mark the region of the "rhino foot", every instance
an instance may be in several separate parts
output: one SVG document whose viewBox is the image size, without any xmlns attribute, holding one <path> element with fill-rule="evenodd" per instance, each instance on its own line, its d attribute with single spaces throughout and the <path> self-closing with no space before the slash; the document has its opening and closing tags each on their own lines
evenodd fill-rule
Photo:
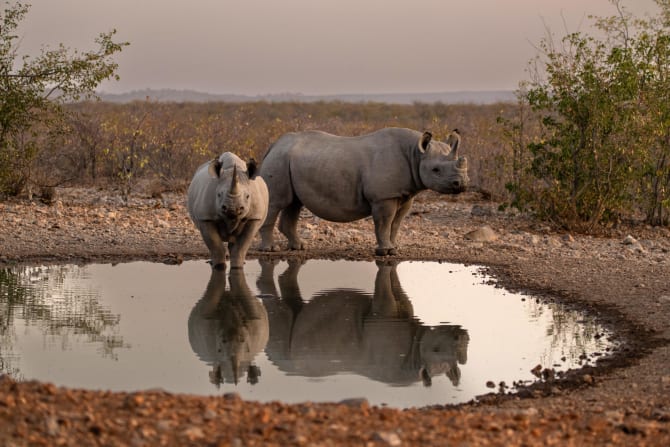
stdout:
<svg viewBox="0 0 670 447">
<path fill-rule="evenodd" d="M 398 254 L 397 249 L 395 248 L 376 248 L 375 251 L 375 255 L 378 256 L 393 256 Z"/>
<path fill-rule="evenodd" d="M 280 249 L 279 245 L 273 245 L 275 244 L 272 245 L 262 246 L 258 248 L 259 251 L 264 252 L 274 252 L 281 251 L 281 247 Z"/>
<path fill-rule="evenodd" d="M 288 248 L 290 249 L 288 250 L 305 250 L 305 246 L 303 242 L 299 241 L 301 242 L 298 242 L 290 243 Z"/>
</svg>

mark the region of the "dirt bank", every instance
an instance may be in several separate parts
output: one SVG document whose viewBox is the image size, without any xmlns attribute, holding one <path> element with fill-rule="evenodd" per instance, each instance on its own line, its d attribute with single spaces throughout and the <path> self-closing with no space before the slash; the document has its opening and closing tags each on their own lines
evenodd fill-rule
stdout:
<svg viewBox="0 0 670 447">
<path fill-rule="evenodd" d="M 626 341 L 619 354 L 568 375 L 564 380 L 540 383 L 511 395 L 492 394 L 462 406 L 399 411 L 369 406 L 364 400 L 339 404 L 260 404 L 242 401 L 234 395 L 210 398 L 167 394 L 160 391 L 128 394 L 65 389 L 42 383 L 17 383 L 6 377 L 0 378 L 0 445 L 306 445 L 593 445 L 670 445 L 670 231 L 635 225 L 612 232 L 609 237 L 590 237 L 553 230 L 522 215 L 498 212 L 496 204 L 485 202 L 472 194 L 450 199 L 427 193 L 420 195 L 402 229 L 399 259 L 452 261 L 485 265 L 508 288 L 532 292 L 595 312 Z M 0 264 L 43 263 L 66 261 L 111 261 L 143 259 L 169 263 L 206 256 L 205 247 L 186 215 L 182 194 L 151 198 L 135 197 L 126 207 L 113 195 L 94 190 L 62 189 L 53 204 L 25 200 L 0 203 Z M 271 256 L 323 258 L 372 259 L 374 243 L 370 219 L 350 224 L 332 224 L 304 214 L 300 230 L 307 243 L 306 252 L 279 252 Z M 470 232 L 488 225 L 495 235 L 465 236 Z M 250 256 L 268 256 L 252 250 Z"/>
</svg>

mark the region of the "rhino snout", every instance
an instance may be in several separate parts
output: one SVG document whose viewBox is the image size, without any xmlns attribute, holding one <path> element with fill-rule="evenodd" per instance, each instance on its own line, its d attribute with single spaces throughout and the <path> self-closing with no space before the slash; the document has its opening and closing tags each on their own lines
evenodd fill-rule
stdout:
<svg viewBox="0 0 670 447">
<path fill-rule="evenodd" d="M 245 206 L 233 207 L 228 207 L 230 206 L 223 205 L 221 208 L 222 213 L 228 217 L 231 218 L 237 218 L 241 216 L 245 213 Z"/>
</svg>

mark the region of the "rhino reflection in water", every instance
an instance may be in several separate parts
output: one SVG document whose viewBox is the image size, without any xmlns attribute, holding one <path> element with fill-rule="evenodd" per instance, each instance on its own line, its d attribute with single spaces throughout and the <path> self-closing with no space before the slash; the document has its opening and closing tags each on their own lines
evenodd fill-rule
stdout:
<svg viewBox="0 0 670 447">
<path fill-rule="evenodd" d="M 257 382 L 260 375 L 260 369 L 252 363 L 256 355 L 263 350 L 267 342 L 269 330 L 267 313 L 261 302 L 252 294 L 248 286 L 242 269 L 232 269 L 229 277 L 230 287 L 226 290 L 226 273 L 224 268 L 214 268 L 204 294 L 191 311 L 188 322 L 189 341 L 193 350 L 201 360 L 212 366 L 210 381 L 217 386 L 224 382 L 237 384 L 239 378 L 246 373 L 248 382 L 253 384 Z"/>
<path fill-rule="evenodd" d="M 436 375 L 444 374 L 457 386 L 461 377 L 458 364 L 466 364 L 469 338 L 467 331 L 456 325 L 425 326 L 414 317 L 412 304 L 400 285 L 395 265 L 379 264 L 373 295 L 352 289 L 338 289 L 319 292 L 306 303 L 301 297 L 297 277 L 301 263 L 289 260 L 289 266 L 278 278 L 280 294 L 276 290 L 274 280 L 274 262 L 261 260 L 262 271 L 257 285 L 265 297 L 264 302 L 270 320 L 270 335 L 266 350 L 267 357 L 285 373 L 312 377 L 325 376 L 343 372 L 352 372 L 379 381 L 395 385 L 407 385 L 422 380 L 424 385 L 429 386 Z"/>
</svg>

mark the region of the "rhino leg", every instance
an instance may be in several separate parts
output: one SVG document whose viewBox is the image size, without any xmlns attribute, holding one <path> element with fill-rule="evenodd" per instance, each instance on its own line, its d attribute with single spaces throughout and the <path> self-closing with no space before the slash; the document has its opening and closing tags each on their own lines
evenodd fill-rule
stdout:
<svg viewBox="0 0 670 447">
<path fill-rule="evenodd" d="M 279 230 L 287 237 L 289 250 L 304 250 L 304 244 L 298 235 L 297 228 L 299 216 L 303 205 L 299 201 L 295 200 L 281 212 L 279 224 Z"/>
<path fill-rule="evenodd" d="M 372 203 L 372 215 L 375 227 L 375 233 L 377 241 L 377 247 L 374 253 L 378 256 L 384 256 L 397 254 L 396 248 L 391 241 L 391 231 L 393 222 L 399 207 L 398 199 L 390 199 Z"/>
<path fill-rule="evenodd" d="M 262 223 L 260 220 L 250 220 L 246 222 L 243 230 L 235 239 L 235 243 L 230 246 L 230 255 L 231 269 L 242 268 L 244 264 L 247 252 L 251 245 L 256 234 Z"/>
<path fill-rule="evenodd" d="M 270 295 L 275 297 L 279 296 L 274 279 L 274 270 L 279 261 L 278 259 L 273 258 L 271 259 L 259 259 L 259 263 L 261 267 L 261 271 L 256 284 L 260 294 L 265 295 Z"/>
<path fill-rule="evenodd" d="M 297 315 L 304 304 L 301 293 L 298 280 L 298 274 L 301 267 L 305 262 L 304 260 L 293 259 L 289 259 L 287 269 L 278 276 L 278 282 L 281 293 L 282 299 L 292 310 L 294 315 Z"/>
<path fill-rule="evenodd" d="M 274 244 L 274 236 L 273 232 L 277 218 L 281 211 L 283 220 L 284 210 L 291 206 L 295 198 L 290 183 L 286 184 L 277 183 L 272 176 L 266 179 L 268 186 L 270 195 L 267 216 L 260 229 L 261 241 L 260 251 L 280 251 L 279 246 Z M 280 222 L 280 231 L 281 229 L 281 220 Z"/>
<path fill-rule="evenodd" d="M 268 211 L 266 219 L 260 229 L 261 241 L 260 251 L 278 251 L 278 247 L 274 245 L 274 236 L 273 232 L 277 218 L 281 209 L 271 207 Z"/>
<path fill-rule="evenodd" d="M 395 246 L 397 242 L 397 237 L 400 226 L 404 218 L 408 213 L 413 203 L 413 197 L 411 197 L 401 202 L 391 225 L 391 233 L 390 235 L 391 243 Z"/>
<path fill-rule="evenodd" d="M 220 264 L 225 264 L 226 257 L 228 251 L 220 234 L 218 226 L 215 222 L 209 221 L 200 221 L 197 225 L 200 231 L 204 241 L 210 252 L 210 257 L 212 268 Z"/>
</svg>

